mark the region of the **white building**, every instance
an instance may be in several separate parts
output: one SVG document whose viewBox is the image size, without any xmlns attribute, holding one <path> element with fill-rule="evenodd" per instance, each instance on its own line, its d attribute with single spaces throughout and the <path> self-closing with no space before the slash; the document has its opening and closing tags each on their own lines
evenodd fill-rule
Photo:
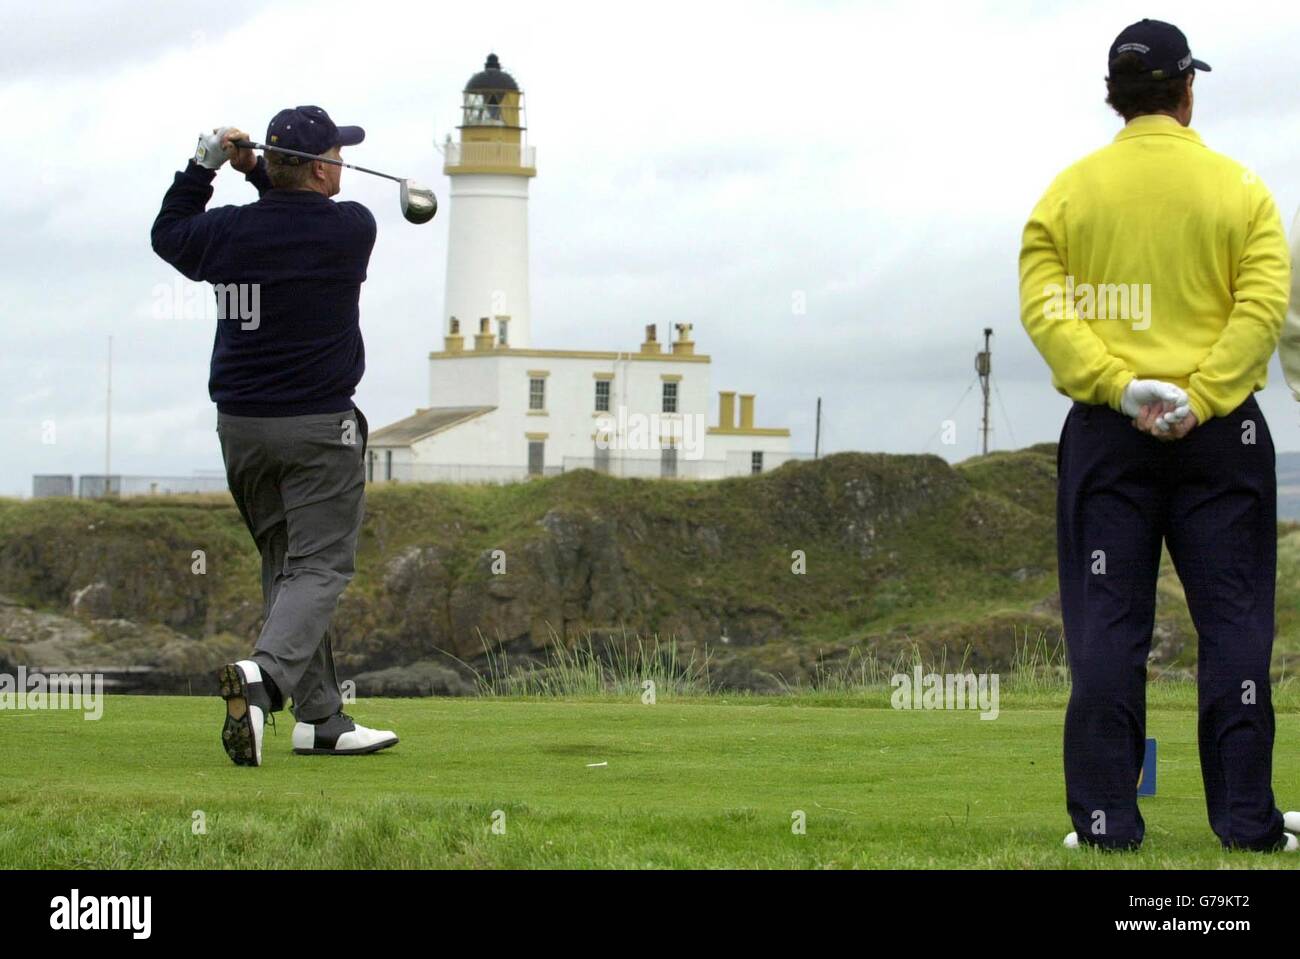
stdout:
<svg viewBox="0 0 1300 959">
<path fill-rule="evenodd" d="M 444 172 L 450 177 L 449 233 L 443 349 L 430 353 L 429 405 L 369 435 L 368 478 L 376 482 L 399 480 L 503 481 L 585 467 L 622 475 L 712 478 L 769 470 L 789 458 L 789 429 L 754 426 L 754 394 L 735 392 L 719 392 L 717 422 L 709 426 L 710 356 L 696 353 L 691 324 L 675 324 L 675 335 L 664 351 L 652 324 L 637 350 L 583 351 L 533 348 L 531 340 L 527 216 L 528 182 L 536 173 L 534 148 L 525 144 L 524 95 L 493 54 L 464 90 L 459 142 L 446 143 Z M 475 322 L 469 343 L 461 321 Z"/>
</svg>

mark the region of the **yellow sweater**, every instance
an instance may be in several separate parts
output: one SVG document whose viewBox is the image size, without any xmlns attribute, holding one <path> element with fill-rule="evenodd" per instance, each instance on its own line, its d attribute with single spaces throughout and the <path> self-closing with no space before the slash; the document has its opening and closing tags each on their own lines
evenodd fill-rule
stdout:
<svg viewBox="0 0 1300 959">
<path fill-rule="evenodd" d="M 1292 284 L 1290 304 L 1279 342 L 1279 354 L 1285 377 L 1295 399 L 1300 401 L 1300 212 L 1292 224 Z"/>
<path fill-rule="evenodd" d="M 1056 390 L 1078 401 L 1119 408 L 1124 387 L 1135 377 L 1165 380 L 1186 389 L 1199 422 L 1227 414 L 1266 383 L 1268 361 L 1277 345 L 1290 291 L 1290 254 L 1280 219 L 1268 189 L 1243 166 L 1207 148 L 1195 132 L 1164 115 L 1136 117 L 1106 146 L 1061 172 L 1039 202 L 1024 229 L 1020 261 L 1022 323 L 1051 369 Z"/>
</svg>

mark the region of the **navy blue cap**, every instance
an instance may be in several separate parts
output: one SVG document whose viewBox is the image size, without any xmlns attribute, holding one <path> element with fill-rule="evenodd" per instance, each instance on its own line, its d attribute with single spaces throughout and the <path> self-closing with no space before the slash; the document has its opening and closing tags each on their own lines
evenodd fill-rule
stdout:
<svg viewBox="0 0 1300 959">
<path fill-rule="evenodd" d="M 268 124 L 266 144 L 319 155 L 335 147 L 356 145 L 364 141 L 365 131 L 359 126 L 336 126 L 324 109 L 310 105 L 283 109 Z M 285 157 L 285 161 L 297 158 Z"/>
<path fill-rule="evenodd" d="M 1210 71 L 1210 65 L 1193 58 L 1185 35 L 1174 25 L 1156 20 L 1144 19 L 1125 28 L 1114 41 L 1110 49 L 1108 63 L 1112 71 L 1116 60 L 1121 54 L 1130 52 L 1137 55 L 1142 65 L 1142 72 L 1150 75 L 1154 79 L 1165 79 L 1183 75 L 1193 70 Z"/>
</svg>

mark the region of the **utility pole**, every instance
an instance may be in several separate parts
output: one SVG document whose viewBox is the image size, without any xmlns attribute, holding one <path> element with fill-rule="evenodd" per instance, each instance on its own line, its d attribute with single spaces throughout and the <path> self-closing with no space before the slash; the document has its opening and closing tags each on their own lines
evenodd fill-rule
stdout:
<svg viewBox="0 0 1300 959">
<path fill-rule="evenodd" d="M 816 411 L 816 421 L 815 442 L 814 459 L 818 459 L 820 451 L 821 406 L 822 402 L 820 397 L 818 397 Z"/>
<path fill-rule="evenodd" d="M 993 332 L 991 328 L 984 328 L 984 350 L 976 355 L 975 364 L 983 395 L 983 410 L 981 430 L 982 438 L 982 454 L 987 455 L 989 448 L 989 428 L 991 360 L 990 339 Z"/>
<path fill-rule="evenodd" d="M 108 354 L 106 400 L 106 434 L 105 457 L 105 475 L 104 496 L 109 496 L 111 488 L 111 410 L 112 388 L 112 335 L 108 339 Z"/>
</svg>

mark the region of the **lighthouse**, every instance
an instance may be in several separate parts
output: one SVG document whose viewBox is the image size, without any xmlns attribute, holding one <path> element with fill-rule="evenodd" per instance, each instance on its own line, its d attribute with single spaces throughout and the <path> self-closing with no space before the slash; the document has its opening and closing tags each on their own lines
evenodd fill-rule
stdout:
<svg viewBox="0 0 1300 959">
<path fill-rule="evenodd" d="M 709 425 L 711 357 L 697 350 L 690 318 L 649 324 L 639 345 L 626 341 L 616 349 L 580 350 L 535 346 L 531 341 L 529 290 L 528 188 L 536 171 L 533 147 L 527 145 L 523 93 L 493 53 L 464 87 L 457 140 L 448 135 L 443 150 L 449 188 L 449 235 L 442 340 L 428 354 L 428 400 L 410 415 L 369 433 L 366 472 L 368 482 L 506 482 L 584 468 L 619 476 L 715 478 L 768 471 L 790 458 L 788 429 L 756 425 L 754 393 L 718 392 L 717 426 Z"/>
<path fill-rule="evenodd" d="M 529 179 L 536 175 L 534 148 L 526 144 L 524 94 L 513 77 L 502 69 L 496 53 L 488 55 L 483 70 L 473 75 L 464 89 L 458 142 L 446 138 L 444 171 L 450 178 L 449 231 L 443 329 L 445 337 L 468 333 L 492 336 L 494 347 L 510 349 L 530 347 L 528 208 Z"/>
</svg>

